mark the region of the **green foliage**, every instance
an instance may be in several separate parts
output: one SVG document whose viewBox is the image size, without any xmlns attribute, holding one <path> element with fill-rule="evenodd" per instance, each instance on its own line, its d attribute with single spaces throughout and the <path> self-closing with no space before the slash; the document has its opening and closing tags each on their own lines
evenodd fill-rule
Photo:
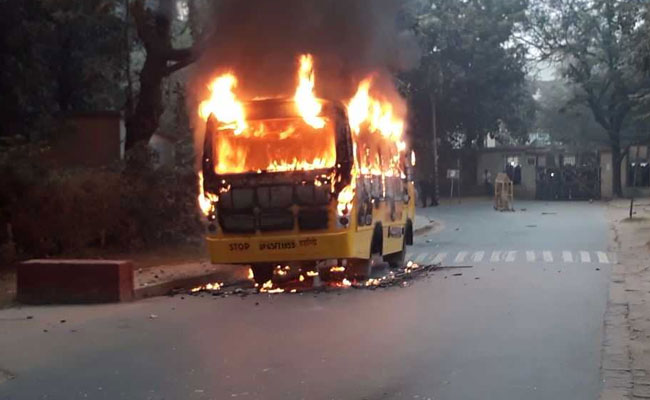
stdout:
<svg viewBox="0 0 650 400">
<path fill-rule="evenodd" d="M 634 58 L 630 57 L 637 45 L 638 35 L 642 13 L 643 2 L 624 0 L 548 0 L 538 2 L 531 10 L 531 28 L 529 32 L 541 53 L 543 58 L 560 62 L 564 76 L 579 89 L 574 92 L 573 102 L 583 104 L 590 109 L 595 119 L 603 128 L 610 143 L 620 149 L 625 146 L 627 130 L 634 129 L 633 111 L 638 101 L 638 95 L 645 85 L 634 65 Z"/>
<path fill-rule="evenodd" d="M 63 255 L 102 249 L 134 250 L 170 244 L 193 242 L 200 240 L 201 225 L 196 203 L 196 176 L 192 169 L 169 168 L 152 169 L 152 153 L 145 146 L 134 147 L 125 163 L 111 168 L 63 170 L 48 164 L 48 147 L 26 144 L 3 149 L 0 153 L 0 223 L 3 229 L 10 225 L 14 243 L 20 257 Z M 0 245 L 11 238 L 0 234 Z"/>
<path fill-rule="evenodd" d="M 646 81 L 644 88 L 639 95 L 639 99 L 638 116 L 650 124 L 650 5 L 646 5 L 645 8 L 643 23 L 642 24 L 637 32 L 635 55 L 637 69 L 642 78 Z"/>
<path fill-rule="evenodd" d="M 52 116 L 62 111 L 77 110 L 120 109 L 123 103 L 122 84 L 124 77 L 122 69 L 124 23 L 118 13 L 119 0 L 92 0 L 77 1 L 71 0 L 1 0 L 0 5 L 0 94 L 3 106 L 0 110 L 0 118 L 3 122 L 0 136 L 20 134 L 30 137 L 42 136 L 50 124 Z"/>
<path fill-rule="evenodd" d="M 424 91 L 437 103 L 439 131 L 449 136 L 463 136 L 466 144 L 477 142 L 488 134 L 497 132 L 504 124 L 512 136 L 522 137 L 527 134 L 534 115 L 534 102 L 526 81 L 526 48 L 514 39 L 515 34 L 524 22 L 527 0 L 474 0 L 465 2 L 442 0 L 420 0 L 412 10 L 414 31 L 419 39 L 423 53 L 421 67 L 405 76 L 412 92 Z"/>
<path fill-rule="evenodd" d="M 639 0 L 543 0 L 535 3 L 530 12 L 531 22 L 528 33 L 543 58 L 561 63 L 563 75 L 578 89 L 574 93 L 572 103 L 585 105 L 591 112 L 595 121 L 602 127 L 603 139 L 607 140 L 613 155 L 613 182 L 615 194 L 622 195 L 620 164 L 629 144 L 650 141 L 650 129 L 638 115 L 641 100 L 649 82 L 639 72 L 633 55 L 638 46 L 638 41 L 643 27 L 643 13 L 647 6 L 645 1 Z"/>
</svg>

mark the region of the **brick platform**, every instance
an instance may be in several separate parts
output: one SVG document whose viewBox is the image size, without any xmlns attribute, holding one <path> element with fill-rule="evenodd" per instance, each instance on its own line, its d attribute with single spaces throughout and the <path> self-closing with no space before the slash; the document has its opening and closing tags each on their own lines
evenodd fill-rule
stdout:
<svg viewBox="0 0 650 400">
<path fill-rule="evenodd" d="M 30 260 L 19 265 L 17 269 L 17 301 L 27 304 L 59 304 L 82 303 L 102 303 L 132 301 L 134 296 L 133 279 L 133 267 L 131 261 L 89 260 Z"/>
</svg>

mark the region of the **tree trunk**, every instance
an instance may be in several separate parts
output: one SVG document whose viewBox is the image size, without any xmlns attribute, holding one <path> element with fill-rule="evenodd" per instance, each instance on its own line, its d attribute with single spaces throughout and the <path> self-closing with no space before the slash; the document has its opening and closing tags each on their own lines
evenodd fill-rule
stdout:
<svg viewBox="0 0 650 400">
<path fill-rule="evenodd" d="M 439 170 L 438 147 L 438 132 L 437 127 L 438 123 L 437 118 L 437 101 L 433 92 L 430 97 L 431 98 L 432 116 L 432 125 L 433 147 L 433 166 L 434 164 L 433 173 L 433 189 L 431 194 L 433 199 L 433 203 L 437 206 L 439 203 Z"/>
<path fill-rule="evenodd" d="M 619 197 L 623 197 L 622 185 L 621 178 L 621 166 L 623 157 L 621 153 L 620 145 L 616 144 L 611 145 L 612 157 L 612 177 L 613 189 L 615 196 Z"/>
<path fill-rule="evenodd" d="M 132 10 L 139 38 L 143 42 L 146 53 L 145 63 L 139 75 L 140 79 L 140 87 L 134 112 L 126 120 L 127 136 L 125 145 L 126 149 L 130 149 L 138 142 L 147 142 L 159 127 L 159 120 L 164 111 L 162 88 L 164 78 L 194 62 L 196 58 L 192 48 L 180 49 L 173 48 L 172 43 L 171 27 L 175 14 L 175 0 L 160 0 L 157 9 L 150 9 L 145 6 L 145 0 L 135 0 Z"/>
<path fill-rule="evenodd" d="M 137 98 L 137 104 L 133 113 L 126 122 L 127 134 L 125 146 L 127 150 L 131 148 L 138 142 L 148 142 L 157 129 L 159 124 L 159 119 L 164 110 L 162 98 L 162 83 L 166 66 L 166 60 L 162 60 L 148 55 L 140 75 L 140 89 Z"/>
</svg>

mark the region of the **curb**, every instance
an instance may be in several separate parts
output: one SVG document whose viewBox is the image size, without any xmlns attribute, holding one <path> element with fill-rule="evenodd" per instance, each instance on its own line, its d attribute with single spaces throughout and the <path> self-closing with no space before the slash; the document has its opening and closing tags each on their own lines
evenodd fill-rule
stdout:
<svg viewBox="0 0 650 400">
<path fill-rule="evenodd" d="M 200 286 L 206 285 L 210 283 L 220 282 L 228 286 L 242 284 L 249 281 L 234 278 L 233 274 L 221 272 L 217 272 L 204 275 L 176 279 L 148 286 L 137 288 L 134 294 L 134 300 L 139 300 L 154 297 L 171 295 Z"/>
</svg>

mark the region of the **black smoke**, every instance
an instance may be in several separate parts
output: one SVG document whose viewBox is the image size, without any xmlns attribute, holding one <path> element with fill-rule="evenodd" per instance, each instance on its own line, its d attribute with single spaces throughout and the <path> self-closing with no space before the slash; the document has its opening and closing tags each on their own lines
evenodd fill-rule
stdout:
<svg viewBox="0 0 650 400">
<path fill-rule="evenodd" d="M 214 10 L 214 15 L 210 19 L 213 33 L 205 45 L 203 55 L 195 67 L 192 82 L 199 93 L 211 78 L 226 71 L 233 71 L 240 80 L 238 91 L 246 98 L 273 96 L 291 96 L 295 89 L 298 54 L 311 53 L 315 56 L 317 94 L 323 97 L 341 100 L 351 97 L 359 81 L 371 73 L 375 73 L 378 81 L 390 81 L 391 72 L 411 68 L 417 61 L 417 46 L 411 36 L 398 27 L 398 22 L 405 0 L 221 0 Z"/>
</svg>

